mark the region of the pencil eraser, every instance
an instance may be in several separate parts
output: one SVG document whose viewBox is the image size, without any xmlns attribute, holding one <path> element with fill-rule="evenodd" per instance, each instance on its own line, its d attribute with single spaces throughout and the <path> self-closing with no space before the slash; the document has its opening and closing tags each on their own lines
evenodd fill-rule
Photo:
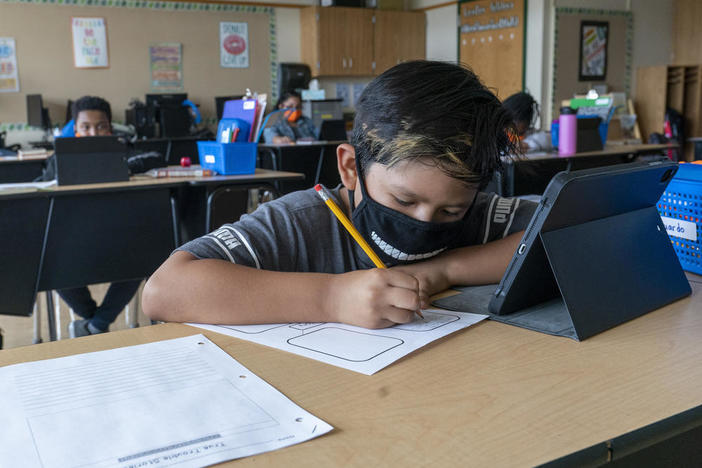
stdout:
<svg viewBox="0 0 702 468">
<path fill-rule="evenodd" d="M 318 185 L 315 185 L 314 189 L 319 192 L 320 191 L 322 190 L 321 184 L 316 184 Z"/>
</svg>

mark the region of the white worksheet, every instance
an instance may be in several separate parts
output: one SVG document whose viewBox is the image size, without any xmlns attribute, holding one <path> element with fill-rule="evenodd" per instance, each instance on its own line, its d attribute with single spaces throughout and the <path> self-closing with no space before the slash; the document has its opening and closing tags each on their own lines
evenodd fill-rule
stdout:
<svg viewBox="0 0 702 468">
<path fill-rule="evenodd" d="M 44 467 L 113 467 L 130 468 L 156 466 L 200 467 L 281 448 L 305 441 L 330 431 L 332 427 L 299 407 L 239 363 L 202 335 L 197 335 L 153 343 L 8 366 L 0 369 L 0 442 L 0 466 Z"/>
<path fill-rule="evenodd" d="M 416 317 L 413 322 L 393 326 L 389 328 L 373 330 L 337 323 L 303 323 L 248 325 L 221 325 L 189 324 L 199 327 L 293 353 L 364 374 L 371 375 L 426 344 L 485 319 L 486 315 L 430 309 L 422 311 L 424 318 Z"/>
</svg>

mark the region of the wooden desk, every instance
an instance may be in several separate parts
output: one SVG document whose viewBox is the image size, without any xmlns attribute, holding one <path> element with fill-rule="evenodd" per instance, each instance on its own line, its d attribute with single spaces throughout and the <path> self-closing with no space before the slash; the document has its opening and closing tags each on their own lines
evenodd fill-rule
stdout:
<svg viewBox="0 0 702 468">
<path fill-rule="evenodd" d="M 0 184 L 7 183 L 12 183 L 25 182 L 33 180 L 41 175 L 46 158 L 46 156 L 36 157 L 25 157 L 21 159 L 16 156 L 0 156 Z"/>
<path fill-rule="evenodd" d="M 201 188 L 205 194 L 220 187 L 247 187 L 252 184 L 267 184 L 280 179 L 300 179 L 301 174 L 258 170 L 255 174 L 230 176 L 153 178 L 137 176 L 131 181 L 70 186 L 54 186 L 40 190 L 29 188 L 0 194 L 0 298 L 0 314 L 30 315 L 37 291 L 60 289 L 90 284 L 128 280 L 148 277 L 181 242 L 180 206 L 190 196 L 189 187 Z M 48 303 L 50 338 L 54 340 L 56 335 L 53 323 L 52 304 Z M 204 223 L 197 234 L 204 234 Z"/>
<path fill-rule="evenodd" d="M 0 366 L 203 333 L 236 359 L 301 406 L 334 426 L 336 430 L 318 439 L 270 453 L 235 461 L 231 466 L 279 467 L 284 466 L 531 466 L 559 459 L 561 466 L 585 466 L 605 463 L 609 455 L 616 460 L 686 428 L 702 427 L 702 279 L 691 274 L 694 295 L 581 342 L 551 336 L 489 321 L 453 334 L 410 355 L 370 377 L 262 346 L 180 324 L 167 324 L 0 351 Z M 660 421 L 683 412 L 687 413 L 672 420 Z"/>
<path fill-rule="evenodd" d="M 666 150 L 678 148 L 676 144 L 607 145 L 604 150 L 578 153 L 565 157 L 561 157 L 555 152 L 528 153 L 522 157 L 505 158 L 503 171 L 496 173 L 490 189 L 502 196 L 514 196 L 532 194 L 542 194 L 553 176 L 562 171 L 578 170 L 631 162 L 644 155 L 661 154 Z"/>
</svg>

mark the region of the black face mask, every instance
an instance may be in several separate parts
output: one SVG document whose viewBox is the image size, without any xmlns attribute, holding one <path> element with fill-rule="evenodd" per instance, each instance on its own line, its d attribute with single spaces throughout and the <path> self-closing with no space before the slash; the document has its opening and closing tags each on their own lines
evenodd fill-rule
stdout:
<svg viewBox="0 0 702 468">
<path fill-rule="evenodd" d="M 368 242 L 384 263 L 388 266 L 419 261 L 435 256 L 447 249 L 454 248 L 456 243 L 462 238 L 461 234 L 465 227 L 464 218 L 454 222 L 438 223 L 420 221 L 385 206 L 371 199 L 366 190 L 365 183 L 357 159 L 356 164 L 359 184 L 363 198 L 358 207 L 354 207 L 354 191 L 349 189 L 349 197 L 353 224 Z"/>
</svg>

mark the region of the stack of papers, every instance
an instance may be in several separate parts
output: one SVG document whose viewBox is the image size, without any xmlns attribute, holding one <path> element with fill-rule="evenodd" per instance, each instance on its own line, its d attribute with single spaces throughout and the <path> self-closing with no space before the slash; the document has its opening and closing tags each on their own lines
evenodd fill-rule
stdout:
<svg viewBox="0 0 702 468">
<path fill-rule="evenodd" d="M 273 450 L 299 443 L 329 432 L 332 427 L 301 408 L 240 364 L 201 334 L 182 338 L 135 346 L 8 366 L 0 369 L 0 414 L 4 415 L 0 429 L 0 466 L 44 467 L 127 467 L 160 466 L 199 467 Z"/>
</svg>

